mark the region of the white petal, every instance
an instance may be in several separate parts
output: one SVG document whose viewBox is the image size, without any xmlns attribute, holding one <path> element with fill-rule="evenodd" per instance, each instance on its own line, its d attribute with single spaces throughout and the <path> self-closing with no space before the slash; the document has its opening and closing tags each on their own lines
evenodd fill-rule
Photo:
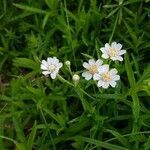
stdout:
<svg viewBox="0 0 150 150">
<path fill-rule="evenodd" d="M 117 69 L 113 68 L 115 69 L 112 69 L 109 71 L 112 76 L 115 76 L 113 75 L 117 74 L 118 70 L 117 72 Z"/>
<path fill-rule="evenodd" d="M 56 68 L 56 69 L 53 73 L 57 74 L 59 72 L 59 68 Z"/>
<path fill-rule="evenodd" d="M 119 53 L 119 55 L 122 55 L 126 53 L 126 50 L 120 50 Z"/>
<path fill-rule="evenodd" d="M 42 74 L 47 75 L 51 73 L 48 71 L 43 71 Z"/>
<path fill-rule="evenodd" d="M 64 65 L 62 63 L 57 63 L 56 65 L 59 69 Z"/>
<path fill-rule="evenodd" d="M 106 83 L 104 81 L 100 80 L 99 79 L 97 86 L 100 87 L 104 85 Z"/>
<path fill-rule="evenodd" d="M 116 86 L 116 82 L 115 81 L 111 81 L 110 84 L 113 88 L 114 87 Z"/>
<path fill-rule="evenodd" d="M 117 60 L 122 61 L 123 61 L 123 59 L 120 55 L 119 57 L 118 55 Z"/>
<path fill-rule="evenodd" d="M 49 57 L 47 59 L 48 64 L 51 65 L 53 62 L 53 58 Z"/>
<path fill-rule="evenodd" d="M 103 52 L 101 53 L 106 53 L 106 51 L 105 47 L 103 47 L 99 49 Z"/>
<path fill-rule="evenodd" d="M 122 46 L 119 42 L 116 47 L 118 49 L 116 50 L 121 50 Z"/>
<path fill-rule="evenodd" d="M 120 76 L 119 75 L 115 75 L 113 78 L 114 81 L 120 80 Z"/>
<path fill-rule="evenodd" d="M 100 80 L 100 75 L 96 73 L 96 74 L 93 75 L 93 79 L 96 80 Z"/>
<path fill-rule="evenodd" d="M 54 79 L 55 79 L 57 74 L 53 72 L 53 73 L 50 74 L 51 78 Z"/>
<path fill-rule="evenodd" d="M 106 82 L 101 86 L 106 89 L 107 88 L 109 87 L 109 83 L 107 82 Z"/>
<path fill-rule="evenodd" d="M 103 63 L 104 62 L 100 59 L 99 58 L 96 62 L 97 67 L 100 67 Z"/>
<path fill-rule="evenodd" d="M 53 57 L 53 64 L 58 64 L 59 62 L 59 60 L 55 57 Z"/>
<path fill-rule="evenodd" d="M 44 60 L 42 60 L 42 64 L 48 68 L 48 62 Z"/>
<path fill-rule="evenodd" d="M 86 80 L 90 80 L 92 78 L 92 74 L 91 74 L 88 72 L 83 72 L 82 74 L 83 78 L 84 76 Z"/>
<path fill-rule="evenodd" d="M 116 42 L 112 42 L 111 47 L 116 49 L 117 43 Z"/>
<path fill-rule="evenodd" d="M 99 58 L 96 62 L 97 67 L 98 66 L 101 66 L 103 63 L 104 62 L 100 59 Z"/>
<path fill-rule="evenodd" d="M 90 74 L 84 78 L 87 80 L 90 80 L 92 77 L 92 75 Z"/>
<path fill-rule="evenodd" d="M 84 61 L 83 66 L 84 68 L 88 68 L 89 66 L 89 64 L 85 62 Z"/>
<path fill-rule="evenodd" d="M 105 64 L 106 65 L 102 65 L 102 66 L 98 68 L 98 71 L 101 75 L 101 73 L 105 73 L 109 71 L 109 65 Z"/>
<path fill-rule="evenodd" d="M 95 60 L 94 59 L 90 59 L 89 62 L 90 66 L 91 65 L 95 64 Z"/>
<path fill-rule="evenodd" d="M 105 45 L 105 49 L 108 50 L 110 49 L 110 46 L 107 42 Z"/>
<path fill-rule="evenodd" d="M 117 60 L 118 60 L 118 56 L 116 57 L 110 57 L 110 59 L 114 61 Z"/>
<path fill-rule="evenodd" d="M 109 55 L 105 53 L 106 54 L 102 54 L 102 58 L 107 59 L 109 58 Z"/>
<path fill-rule="evenodd" d="M 48 66 L 47 68 L 44 64 L 41 64 L 41 69 L 44 70 L 48 70 Z"/>
</svg>

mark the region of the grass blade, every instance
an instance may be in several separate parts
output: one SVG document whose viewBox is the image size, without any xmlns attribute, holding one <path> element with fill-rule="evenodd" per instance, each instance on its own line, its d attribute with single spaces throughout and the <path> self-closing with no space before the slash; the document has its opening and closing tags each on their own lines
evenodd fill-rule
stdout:
<svg viewBox="0 0 150 150">
<path fill-rule="evenodd" d="M 106 131 L 111 133 L 112 134 L 120 141 L 123 146 L 128 147 L 129 147 L 129 143 L 128 140 L 119 133 L 114 130 L 111 130 L 107 129 Z"/>
<path fill-rule="evenodd" d="M 32 149 L 33 146 L 36 133 L 36 120 L 32 128 L 32 130 L 30 134 L 27 142 L 27 146 L 29 150 L 33 150 Z"/>
<path fill-rule="evenodd" d="M 138 97 L 136 92 L 137 86 L 136 88 L 136 83 L 133 71 L 131 65 L 131 63 L 130 63 L 128 54 L 126 54 L 125 59 L 125 66 L 127 73 L 128 78 L 131 89 L 134 89 L 132 90 L 131 91 L 131 96 L 133 100 L 133 104 L 132 109 L 135 121 L 136 123 L 139 117 L 140 109 L 140 105 Z"/>
<path fill-rule="evenodd" d="M 86 142 L 96 145 L 97 147 L 101 147 L 105 148 L 109 150 L 129 150 L 129 149 L 119 146 L 112 144 L 111 144 L 97 140 L 91 139 L 92 138 L 82 137 L 76 137 L 76 140 L 80 140 Z"/>
<path fill-rule="evenodd" d="M 31 12 L 42 14 L 47 14 L 47 11 L 46 11 L 36 8 L 25 5 L 21 4 L 13 3 L 14 6 L 20 9 Z"/>
</svg>

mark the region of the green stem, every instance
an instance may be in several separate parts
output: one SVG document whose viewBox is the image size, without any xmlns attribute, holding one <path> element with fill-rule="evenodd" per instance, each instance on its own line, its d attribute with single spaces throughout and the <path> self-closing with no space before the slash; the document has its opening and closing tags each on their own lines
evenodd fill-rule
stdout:
<svg viewBox="0 0 150 150">
<path fill-rule="evenodd" d="M 48 126 L 48 124 L 45 117 L 41 108 L 40 109 L 41 114 L 46 126 L 51 140 L 53 148 L 53 150 L 57 150 L 56 149 L 53 138 L 51 134 L 50 130 Z"/>
<path fill-rule="evenodd" d="M 109 39 L 109 45 L 112 41 L 112 39 L 114 35 L 118 21 L 119 15 L 119 13 L 118 13 L 115 21 L 112 33 Z"/>
<path fill-rule="evenodd" d="M 57 76 L 60 81 L 65 83 L 69 85 L 74 87 L 74 85 L 68 81 L 58 74 Z"/>
</svg>

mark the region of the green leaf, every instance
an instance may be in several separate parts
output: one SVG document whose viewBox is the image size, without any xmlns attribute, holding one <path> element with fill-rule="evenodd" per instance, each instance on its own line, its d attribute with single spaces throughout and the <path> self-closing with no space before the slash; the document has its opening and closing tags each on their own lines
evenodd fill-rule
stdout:
<svg viewBox="0 0 150 150">
<path fill-rule="evenodd" d="M 91 106 L 88 102 L 84 97 L 83 92 L 83 90 L 77 85 L 74 89 L 79 97 L 81 101 L 83 109 L 86 111 L 89 111 Z M 84 94 L 85 94 L 85 93 L 84 92 Z"/>
<path fill-rule="evenodd" d="M 27 13 L 20 14 L 16 16 L 13 17 L 13 19 L 12 17 L 10 21 L 15 21 L 19 19 L 22 19 L 29 16 L 33 14 L 32 12 L 25 12 Z"/>
<path fill-rule="evenodd" d="M 44 29 L 47 22 L 51 14 L 49 13 L 47 14 L 46 14 L 43 20 L 42 27 Z"/>
<path fill-rule="evenodd" d="M 62 116 L 58 114 L 56 115 L 49 110 L 44 108 L 43 110 L 53 119 L 61 126 L 64 127 L 65 125 L 65 121 L 62 117 Z"/>
<path fill-rule="evenodd" d="M 23 10 L 36 13 L 45 14 L 48 12 L 37 8 L 32 7 L 22 4 L 13 3 L 14 6 Z"/>
<path fill-rule="evenodd" d="M 82 137 L 76 137 L 75 140 L 78 140 L 93 144 L 97 146 L 97 147 L 101 147 L 109 150 L 130 150 L 124 147 L 119 146 L 114 144 L 110 144 L 105 142 L 103 142 L 99 140 L 95 140 L 90 138 Z"/>
<path fill-rule="evenodd" d="M 131 66 L 131 62 L 129 61 L 129 57 L 127 53 L 125 56 L 125 66 L 127 73 L 128 79 L 130 84 L 131 90 L 131 96 L 133 100 L 133 104 L 132 109 L 135 121 L 136 123 L 139 117 L 140 109 L 140 105 L 136 89 L 137 89 L 136 83 L 133 71 Z"/>
<path fill-rule="evenodd" d="M 25 146 L 23 145 L 25 144 L 19 143 L 15 143 L 16 147 L 16 150 L 27 150 Z"/>
<path fill-rule="evenodd" d="M 129 147 L 129 143 L 127 139 L 124 137 L 118 132 L 114 130 L 112 130 L 106 129 L 107 132 L 109 132 L 115 136 L 116 138 L 117 139 L 121 142 L 123 146 L 128 147 Z"/>
<path fill-rule="evenodd" d="M 44 97 L 44 94 L 42 90 L 38 88 L 28 87 L 30 86 L 26 87 L 29 91 L 35 95 L 39 96 L 40 97 Z"/>
<path fill-rule="evenodd" d="M 59 1 L 57 0 L 45 0 L 45 2 L 50 9 L 54 11 L 56 11 L 58 4 Z"/>
<path fill-rule="evenodd" d="M 25 143 L 26 141 L 25 134 L 24 136 L 23 128 L 21 126 L 20 122 L 18 121 L 18 117 L 16 117 L 16 114 L 13 114 L 13 122 L 17 135 L 18 139 L 22 142 L 20 143 Z"/>
<path fill-rule="evenodd" d="M 130 27 L 128 23 L 124 20 L 124 23 L 128 31 L 134 42 L 138 41 L 137 40 L 136 34 L 133 30 L 132 27 Z"/>
<path fill-rule="evenodd" d="M 130 84 L 130 88 L 131 87 L 135 88 L 136 86 L 136 81 L 135 80 L 133 71 L 131 65 L 131 61 L 130 63 L 128 54 L 125 54 L 125 67 L 127 72 L 128 78 Z"/>
<path fill-rule="evenodd" d="M 113 4 L 111 5 L 105 5 L 102 7 L 107 8 L 113 8 L 119 6 L 117 4 Z"/>
<path fill-rule="evenodd" d="M 124 2 L 123 6 L 124 4 L 124 6 L 127 5 L 135 3 L 142 2 L 144 0 L 132 0 Z"/>
<path fill-rule="evenodd" d="M 68 133 L 73 133 L 71 134 L 75 133 L 74 134 L 78 132 L 80 132 L 86 127 L 87 127 L 90 120 L 88 119 L 86 115 L 82 115 L 79 120 L 79 121 L 75 123 L 71 123 L 70 127 L 68 127 L 65 131 Z"/>
<path fill-rule="evenodd" d="M 96 94 L 93 96 L 100 98 L 100 99 L 97 99 L 100 101 L 102 97 L 103 100 L 104 99 L 123 99 L 127 96 L 126 95 L 120 94 L 111 94 L 107 93 L 109 94 Z"/>
<path fill-rule="evenodd" d="M 32 149 L 34 142 L 35 137 L 37 128 L 36 127 L 36 120 L 32 128 L 32 130 L 29 136 L 27 143 L 28 150 L 32 150 Z"/>
<path fill-rule="evenodd" d="M 144 145 L 144 150 L 149 150 L 150 148 L 150 136 L 149 136 L 146 143 Z"/>
<path fill-rule="evenodd" d="M 132 11 L 125 7 L 122 8 L 127 12 L 127 13 L 133 17 L 135 17 L 135 15 Z"/>
<path fill-rule="evenodd" d="M 116 8 L 108 14 L 106 18 L 109 18 L 110 17 L 118 11 L 118 8 Z"/>
<path fill-rule="evenodd" d="M 30 68 L 31 69 L 35 70 L 39 70 L 39 64 L 38 64 L 34 61 L 30 59 L 26 58 L 16 58 L 14 61 L 14 65 L 18 67 Z"/>
<path fill-rule="evenodd" d="M 139 80 L 138 80 L 137 84 L 139 85 L 145 80 L 149 78 L 150 78 L 150 67 L 149 66 L 145 68 L 143 73 Z"/>
<path fill-rule="evenodd" d="M 87 58 L 92 59 L 93 59 L 93 57 L 87 54 L 83 53 L 80 53 Z"/>
</svg>

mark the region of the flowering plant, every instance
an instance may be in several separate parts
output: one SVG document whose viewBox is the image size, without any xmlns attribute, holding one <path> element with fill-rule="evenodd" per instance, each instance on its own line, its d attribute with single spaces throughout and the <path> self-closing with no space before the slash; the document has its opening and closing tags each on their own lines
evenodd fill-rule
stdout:
<svg viewBox="0 0 150 150">
<path fill-rule="evenodd" d="M 120 76 L 117 74 L 118 72 L 116 68 L 111 69 L 109 64 L 103 64 L 103 60 L 101 59 L 96 60 L 96 61 L 93 59 L 89 59 L 87 64 L 87 62 L 85 62 L 83 63 L 83 67 L 86 69 L 82 74 L 83 77 L 88 81 L 92 79 L 99 82 L 97 82 L 97 86 L 106 89 L 110 86 L 114 88 L 117 84 L 117 81 L 120 80 Z M 59 75 L 59 79 L 60 77 L 61 81 L 66 81 L 64 82 L 71 84 L 69 85 L 74 85 L 60 76 L 59 73 L 59 71 L 63 65 L 56 57 L 48 57 L 47 60 L 42 60 L 41 66 L 42 72 L 42 74 L 47 75 L 45 76 L 50 75 L 51 78 L 54 79 Z M 123 59 L 122 55 L 126 53 L 126 50 L 120 50 L 122 49 L 122 45 L 120 43 L 112 42 L 111 46 L 107 43 L 106 42 L 105 47 L 100 48 L 100 51 L 102 51 L 102 58 L 107 59 L 114 61 L 123 61 Z M 79 82 L 80 77 L 76 74 L 75 73 L 72 77 L 73 81 L 75 81 L 75 83 Z M 71 66 L 71 62 L 70 61 L 66 61 L 65 64 L 68 68 L 70 72 L 71 71 L 70 64 Z"/>
</svg>

